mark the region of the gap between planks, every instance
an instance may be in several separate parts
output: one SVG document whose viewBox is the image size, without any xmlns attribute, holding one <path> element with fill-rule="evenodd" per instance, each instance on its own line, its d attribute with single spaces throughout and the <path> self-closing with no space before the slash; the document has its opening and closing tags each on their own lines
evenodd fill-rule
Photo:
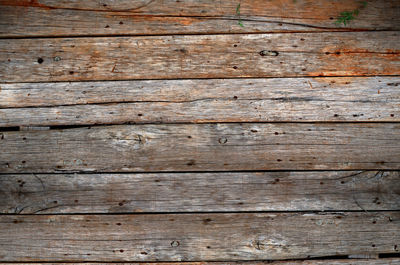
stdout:
<svg viewBox="0 0 400 265">
<path fill-rule="evenodd" d="M 145 265 L 243 265 L 268 265 L 266 264 L 275 265 L 400 265 L 400 259 L 396 258 L 384 258 L 376 259 L 372 258 L 368 259 L 354 258 L 349 259 L 345 259 L 339 256 L 336 260 L 335 257 L 307 260 L 300 260 L 278 261 L 274 261 L 270 260 L 266 261 L 234 261 L 212 262 L 206 262 L 202 261 L 194 262 L 140 262 L 140 264 Z M 77 262 L 73 262 L 74 264 L 81 265 L 92 265 L 102 263 L 100 264 L 108 265 L 119 264 L 123 265 L 138 264 L 137 262 L 116 262 L 112 263 L 108 262 L 87 262 L 81 263 Z M 48 263 L 26 262 L 23 263 L 19 262 L 10 262 L 8 263 L 0 262 L 0 265 L 10 264 L 25 265 L 29 264 L 34 265 L 52 264 L 57 265 L 68 265 L 71 263 L 56 263 L 52 262 Z"/>
</svg>

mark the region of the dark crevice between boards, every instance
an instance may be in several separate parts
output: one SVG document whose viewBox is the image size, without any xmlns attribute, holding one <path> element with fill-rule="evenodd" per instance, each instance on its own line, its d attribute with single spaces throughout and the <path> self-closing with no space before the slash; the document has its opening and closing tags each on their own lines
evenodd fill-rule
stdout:
<svg viewBox="0 0 400 265">
<path fill-rule="evenodd" d="M 58 125 L 54 126 L 49 126 L 50 130 L 58 130 L 73 129 L 84 128 L 91 129 L 92 126 L 105 126 L 103 125 Z"/>
<path fill-rule="evenodd" d="M 331 256 L 326 256 L 316 257 L 312 257 L 308 256 L 306 260 L 330 260 L 345 259 L 349 259 L 349 256 L 347 255 L 333 255 Z"/>
<path fill-rule="evenodd" d="M 251 79 L 302 79 L 300 78 L 308 79 L 306 78 L 312 79 L 331 78 L 350 78 L 348 77 L 357 78 L 365 78 L 382 77 L 386 77 L 393 78 L 400 77 L 400 75 L 394 74 L 354 74 L 352 75 L 315 75 L 283 76 L 276 77 L 270 76 L 237 77 L 235 76 L 223 77 L 216 77 L 208 78 L 196 77 L 190 78 L 186 77 L 178 78 L 167 78 L 169 77 L 161 78 L 141 78 L 111 79 L 81 80 L 75 80 L 45 81 L 26 81 L 28 82 L 20 81 L 1 81 L 0 84 L 22 84 L 55 83 L 90 83 L 113 82 L 117 82 L 140 81 L 158 81 L 162 80 L 167 81 L 193 80 L 203 81 L 204 80 L 233 80 L 240 79 L 244 80 Z M 324 52 L 312 53 L 315 54 L 326 54 Z M 254 52 L 257 53 L 257 51 Z"/>
<path fill-rule="evenodd" d="M 251 211 L 169 211 L 157 211 L 129 212 L 95 212 L 53 213 L 42 213 L 38 214 L 28 213 L 0 213 L 0 216 L 6 215 L 9 216 L 26 216 L 39 215 L 43 216 L 64 215 L 78 216 L 91 215 L 91 216 L 98 215 L 98 216 L 113 215 L 119 216 L 120 215 L 188 215 L 227 215 L 236 214 L 240 215 L 245 214 L 292 214 L 294 215 L 311 214 L 323 216 L 323 215 L 338 216 L 340 220 L 342 218 L 347 214 L 356 213 L 360 213 L 368 215 L 374 214 L 391 213 L 396 213 L 400 212 L 400 210 L 370 210 L 366 212 L 365 210 L 288 210 L 264 211 L 262 210 L 256 211 Z M 398 247 L 394 246 L 394 251 L 398 251 Z M 393 222 L 393 219 L 388 219 L 388 222 Z M 391 253 L 383 255 L 391 255 Z M 60 205 L 59 207 L 64 205 Z"/>
<path fill-rule="evenodd" d="M 21 129 L 17 126 L 12 126 L 14 127 L 0 127 L 0 132 L 16 131 L 18 131 Z"/>
<path fill-rule="evenodd" d="M 193 125 L 193 126 L 224 124 L 235 124 L 239 125 L 244 124 L 295 124 L 304 125 L 308 124 L 312 125 L 335 124 L 343 124 L 348 125 L 352 124 L 356 125 L 361 124 L 400 124 L 396 121 L 247 121 L 236 121 L 228 122 L 224 121 L 220 122 L 167 122 L 160 120 L 161 121 L 139 122 L 129 122 L 113 123 L 91 124 L 69 125 L 38 126 L 20 126 L 0 127 L 0 132 L 17 131 L 28 131 L 25 129 L 21 129 L 21 127 L 26 128 L 33 128 L 32 130 L 39 131 L 41 127 L 44 130 L 60 130 L 75 129 L 84 128 L 89 129 L 99 127 L 123 126 L 127 126 L 129 125 L 133 126 L 137 125 L 139 126 L 158 125 Z"/>
<path fill-rule="evenodd" d="M 380 259 L 389 258 L 400 258 L 400 253 L 382 253 L 378 255 Z M 399 247 L 395 246 L 396 250 L 396 251 L 400 251 L 400 244 Z"/>
<path fill-rule="evenodd" d="M 211 33 L 199 32 L 180 32 L 144 34 L 85 34 L 79 35 L 69 34 L 71 35 L 66 34 L 54 36 L 55 35 L 42 35 L 8 36 L 6 35 L 0 36 L 0 39 L 49 39 L 72 38 L 87 38 L 110 37 L 114 38 L 119 37 L 146 37 L 169 36 L 173 35 L 180 36 L 190 36 L 217 35 L 239 35 L 274 34 L 283 34 L 304 33 L 309 34 L 313 33 L 348 32 L 387 32 L 400 30 L 396 28 L 377 29 L 347 28 L 332 28 L 314 27 L 321 30 L 316 31 L 314 30 L 295 30 L 273 31 L 264 31 L 238 32 L 215 32 Z M 287 24 L 301 26 L 301 24 L 291 23 L 284 23 Z M 267 23 L 264 21 L 254 20 L 254 22 Z M 276 21 L 272 21 L 268 23 L 281 23 Z M 235 21 L 238 19 L 228 19 Z M 253 21 L 244 19 L 246 20 L 241 21 Z"/>
<path fill-rule="evenodd" d="M 31 174 L 40 175 L 58 175 L 56 174 L 65 175 L 73 175 L 77 174 L 86 175 L 112 174 L 122 174 L 126 175 L 133 174 L 142 174 L 140 175 L 149 174 L 199 174 L 206 173 L 204 174 L 216 173 L 214 174 L 223 173 L 237 174 L 244 173 L 253 173 L 292 172 L 355 172 L 359 171 L 359 174 L 353 174 L 352 176 L 367 172 L 398 172 L 400 177 L 400 169 L 385 169 L 383 170 L 378 168 L 376 169 L 365 169 L 367 170 L 359 169 L 339 169 L 341 170 L 333 169 L 324 169 L 302 170 L 297 169 L 293 170 L 288 169 L 280 170 L 235 170 L 225 171 L 221 170 L 205 171 L 193 171 L 189 170 L 179 171 L 146 171 L 142 172 L 138 171 L 92 171 L 68 171 L 46 172 L 28 172 L 8 173 L 4 173 L 0 172 L 0 176 L 3 175 L 33 175 Z"/>
<path fill-rule="evenodd" d="M 337 261 L 341 260 L 358 261 L 365 261 L 367 265 L 368 260 L 383 260 L 393 258 L 398 258 L 397 254 L 388 254 L 387 258 L 386 256 L 381 258 L 380 256 L 385 254 L 379 254 L 379 255 L 379 259 L 369 258 L 351 258 L 347 255 L 324 256 L 312 258 L 285 259 L 283 260 L 278 259 L 276 260 L 259 259 L 253 260 L 203 260 L 169 261 L 164 261 L 160 260 L 154 261 L 145 261 L 146 264 L 168 264 L 175 265 L 179 264 L 184 265 L 189 265 L 195 263 L 204 263 L 206 262 L 218 264 L 228 263 L 231 264 L 250 264 L 256 262 L 261 262 L 264 264 L 280 264 L 283 262 L 294 262 L 311 260 L 314 261 L 330 261 L 328 260 Z M 144 264 L 144 262 L 136 260 L 112 261 L 107 261 L 107 262 L 96 260 L 91 260 L 73 261 L 69 260 L 47 261 L 25 261 L 21 262 L 17 261 L 0 261 L 1 263 L 8 264 L 66 264 L 87 264 L 91 263 L 98 264 L 124 264 L 128 263 L 137 264 Z"/>
</svg>

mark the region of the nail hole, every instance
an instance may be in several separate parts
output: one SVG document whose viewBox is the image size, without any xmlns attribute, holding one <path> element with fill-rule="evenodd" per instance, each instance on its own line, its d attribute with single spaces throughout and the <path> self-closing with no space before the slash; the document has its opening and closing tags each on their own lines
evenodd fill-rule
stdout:
<svg viewBox="0 0 400 265">
<path fill-rule="evenodd" d="M 172 241 L 171 244 L 172 247 L 178 247 L 180 245 L 179 241 Z"/>
<path fill-rule="evenodd" d="M 42 58 L 38 58 L 37 62 L 40 64 L 42 64 L 44 60 Z"/>
<path fill-rule="evenodd" d="M 220 144 L 224 144 L 227 143 L 227 138 L 223 137 L 220 137 L 222 138 L 218 138 L 220 139 L 218 140 Z"/>
<path fill-rule="evenodd" d="M 278 56 L 279 54 L 279 52 L 275 51 L 271 51 L 263 50 L 258 53 L 262 56 Z"/>
<path fill-rule="evenodd" d="M 192 166 L 195 165 L 195 160 L 190 160 L 187 164 L 188 166 Z"/>
</svg>

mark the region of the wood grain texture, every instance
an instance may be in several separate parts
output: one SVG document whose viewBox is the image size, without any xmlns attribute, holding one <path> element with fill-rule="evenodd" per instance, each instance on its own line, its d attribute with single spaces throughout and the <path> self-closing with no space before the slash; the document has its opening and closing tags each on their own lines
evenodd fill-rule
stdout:
<svg viewBox="0 0 400 265">
<path fill-rule="evenodd" d="M 292 259 L 324 256 L 358 254 L 398 253 L 396 246 L 400 239 L 400 212 L 362 213 L 328 213 L 324 214 L 304 213 L 290 213 L 206 214 L 98 215 L 50 215 L 0 216 L 0 229 L 2 233 L 0 240 L 0 260 L 5 261 L 159 261 L 202 261 Z"/>
<path fill-rule="evenodd" d="M 389 121 L 396 122 L 400 121 L 400 77 L 324 77 L 317 78 L 230 79 L 122 81 L 98 82 L 25 83 L 0 84 L 0 127 L 19 126 L 91 125 L 96 124 L 159 123 L 241 122 L 326 121 Z"/>
<path fill-rule="evenodd" d="M 318 33 L 209 35 L 94 38 L 56 38 L 34 39 L 0 39 L 0 82 L 31 82 L 109 80 L 146 79 L 218 78 L 237 77 L 294 77 L 305 76 L 400 75 L 400 52 L 399 33 L 394 31 L 384 31 L 380 32 L 340 32 Z"/>
<path fill-rule="evenodd" d="M 5 131 L 0 134 L 0 168 L 2 173 L 16 173 L 20 172 L 43 173 L 66 171 L 115 172 L 174 171 L 220 171 L 243 170 L 333 170 L 400 169 L 400 143 L 399 139 L 400 125 L 393 123 L 380 123 L 360 124 L 354 123 L 332 124 L 281 124 L 247 123 L 243 124 L 227 123 L 228 124 L 132 125 L 85 127 L 72 129 L 39 131 Z"/>
<path fill-rule="evenodd" d="M 400 259 L 394 258 L 386 258 L 384 259 L 365 259 L 367 260 L 359 259 L 336 259 L 312 260 L 294 261 L 296 260 L 284 261 L 236 261 L 214 262 L 175 262 L 161 263 L 157 262 L 147 263 L 140 263 L 140 265 L 242 265 L 240 264 L 249 265 L 310 265 L 400 265 Z M 15 263 L 18 265 L 46 265 L 44 264 L 53 265 L 67 265 L 70 263 Z M 88 263 L 86 262 L 81 264 L 77 263 L 73 263 L 79 265 L 95 265 L 99 263 Z M 138 263 L 117 263 L 123 265 L 135 265 Z M 115 263 L 101 263 L 107 265 L 115 265 Z M 0 265 L 6 265 L 10 263 L 0 263 Z"/>
<path fill-rule="evenodd" d="M 252 173 L 210 173 L 140 174 L 45 174 L 4 175 L 0 176 L 0 213 L 30 214 L 69 213 L 119 213 L 142 212 L 187 212 L 264 211 L 290 211 L 361 210 L 400 210 L 400 172 L 390 171 L 355 171 L 325 172 L 284 172 Z"/>
<path fill-rule="evenodd" d="M 400 7 L 398 1 L 379 0 L 369 1 L 366 8 L 361 9 L 359 17 L 346 26 L 334 24 L 341 12 L 353 10 L 362 7 L 359 1 L 340 0 L 336 1 L 322 0 L 317 2 L 309 0 L 295 2 L 291 0 L 278 1 L 246 0 L 241 0 L 240 18 L 243 22 L 244 28 L 238 25 L 239 17 L 236 12 L 238 1 L 234 0 L 215 1 L 211 0 L 192 0 L 184 1 L 164 0 L 116 1 L 106 0 L 102 1 L 90 0 L 84 1 L 32 0 L 0 0 L 0 37 L 47 36 L 128 35 L 160 34 L 237 33 L 308 31 L 345 30 L 366 30 L 399 29 L 400 21 L 399 17 Z"/>
</svg>

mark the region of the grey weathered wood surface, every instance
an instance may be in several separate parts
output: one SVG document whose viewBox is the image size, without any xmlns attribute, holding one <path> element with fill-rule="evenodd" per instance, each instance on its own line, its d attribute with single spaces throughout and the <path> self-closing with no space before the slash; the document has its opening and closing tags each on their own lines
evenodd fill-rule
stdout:
<svg viewBox="0 0 400 265">
<path fill-rule="evenodd" d="M 139 79 L 212 78 L 243 77 L 292 77 L 307 76 L 400 75 L 400 50 L 399 33 L 395 31 L 380 31 L 376 32 L 343 32 L 275 34 L 255 34 L 167 36 L 80 38 L 9 39 L 0 39 L 0 82 L 30 82 Z"/>
<path fill-rule="evenodd" d="M 78 262 L 225 261 L 229 262 L 179 263 L 188 265 L 267 264 L 261 260 L 286 259 L 306 259 L 311 257 L 350 256 L 348 260 L 277 261 L 272 264 L 358 264 L 400 264 L 400 259 L 353 260 L 360 257 L 376 257 L 380 254 L 398 254 L 400 239 L 400 184 L 400 138 L 400 78 L 400 2 L 395 0 L 371 0 L 348 26 L 335 25 L 334 21 L 341 12 L 360 8 L 361 1 L 228 0 L 224 1 L 202 0 L 124 0 L 116 1 L 0 0 L 0 156 L 0 262 Z M 57 129 L 61 126 L 121 124 L 127 123 L 161 123 L 157 125 L 133 125 L 103 126 Z M 235 11 L 240 1 L 240 17 Z M 330 123 L 291 123 L 320 121 Z M 317 214 L 310 211 L 330 211 Z"/>
<path fill-rule="evenodd" d="M 79 36 L 98 35 L 151 34 L 240 33 L 308 31 L 345 30 L 366 30 L 399 29 L 400 21 L 399 15 L 400 9 L 399 1 L 391 0 L 383 0 L 369 1 L 367 7 L 362 9 L 356 19 L 345 26 L 333 23 L 341 12 L 353 10 L 361 7 L 361 3 L 357 1 L 341 0 L 337 1 L 321 0 L 317 2 L 310 0 L 295 2 L 291 0 L 281 1 L 263 1 L 241 0 L 240 17 L 245 27 L 238 26 L 239 16 L 235 13 L 239 1 L 233 0 L 216 1 L 208 0 L 198 1 L 194 0 L 186 1 L 163 0 L 153 1 L 118 1 L 104 0 L 100 2 L 95 0 L 77 1 L 42 0 L 31 1 L 27 0 L 0 0 L 0 37 L 47 36 Z"/>
<path fill-rule="evenodd" d="M 175 262 L 162 263 L 158 262 L 146 263 L 139 263 L 142 265 L 242 265 L 240 264 L 249 265 L 290 265 L 400 265 L 400 259 L 396 258 L 386 258 L 384 259 L 339 259 L 309 260 L 297 261 L 293 260 L 287 261 L 236 261 L 214 262 Z M 44 265 L 46 264 L 51 265 L 67 265 L 70 263 L 15 263 L 18 265 Z M 99 263 L 75 263 L 73 264 L 82 265 L 95 265 Z M 138 263 L 117 263 L 123 265 L 135 265 Z M 101 263 L 107 265 L 115 265 L 115 263 Z M 6 265 L 10 263 L 0 263 L 0 265 Z"/>
<path fill-rule="evenodd" d="M 1 175 L 0 180 L 0 213 L 32 214 L 65 213 L 120 213 L 143 212 L 160 212 L 265 211 L 300 211 L 351 210 L 400 210 L 400 172 L 390 171 L 346 171 L 334 172 L 323 171 L 319 172 L 276 172 L 242 173 L 195 173 L 153 174 L 59 174 L 45 175 L 41 174 Z"/>
<path fill-rule="evenodd" d="M 92 125 L 99 124 L 150 123 L 202 122 L 223 122 L 320 121 L 400 121 L 400 77 L 324 77 L 322 78 L 287 78 L 253 79 L 167 80 L 92 82 L 22 83 L 0 84 L 0 127 L 17 126 Z"/>
<path fill-rule="evenodd" d="M 288 259 L 351 254 L 398 253 L 397 245 L 400 239 L 400 212 L 384 212 L 378 213 L 354 212 L 352 213 L 328 213 L 324 214 L 302 213 L 259 213 L 237 214 L 178 214 L 126 215 L 50 215 L 0 216 L 0 229 L 2 233 L 0 240 L 0 260 L 5 261 L 159 261 L 186 261 L 211 260 L 215 261 L 234 260 Z"/>
<path fill-rule="evenodd" d="M 176 171 L 220 171 L 243 170 L 340 170 L 385 169 L 400 169 L 400 125 L 395 123 L 362 123 L 322 124 L 282 123 L 275 124 L 255 123 L 234 124 L 228 123 L 222 124 L 213 124 L 127 125 L 87 127 L 59 130 L 37 131 L 5 131 L 0 134 L 0 170 L 4 173 L 40 172 L 45 173 L 66 171 L 113 172 Z"/>
</svg>

